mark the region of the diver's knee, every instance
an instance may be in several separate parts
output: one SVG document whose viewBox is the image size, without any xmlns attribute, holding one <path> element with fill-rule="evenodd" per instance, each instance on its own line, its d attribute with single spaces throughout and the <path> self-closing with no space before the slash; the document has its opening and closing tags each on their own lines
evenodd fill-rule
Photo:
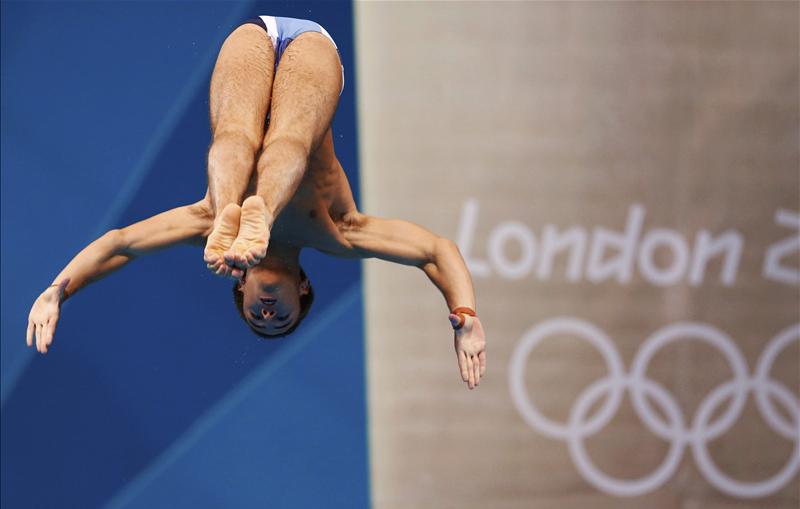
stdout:
<svg viewBox="0 0 800 509">
<path fill-rule="evenodd" d="M 306 164 L 311 154 L 311 141 L 305 137 L 291 134 L 283 134 L 266 139 L 263 147 L 261 157 L 271 157 L 280 156 L 291 159 L 297 160 L 301 160 Z"/>
</svg>

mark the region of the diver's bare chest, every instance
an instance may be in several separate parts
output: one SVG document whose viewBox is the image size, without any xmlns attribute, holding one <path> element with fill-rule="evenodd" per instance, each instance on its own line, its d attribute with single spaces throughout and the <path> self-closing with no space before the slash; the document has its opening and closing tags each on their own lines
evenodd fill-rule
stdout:
<svg viewBox="0 0 800 509">
<path fill-rule="evenodd" d="M 331 209 L 334 199 L 335 187 L 328 182 L 324 175 L 307 174 L 304 178 L 291 200 L 281 212 L 273 225 L 270 235 L 271 240 L 289 243 L 298 247 L 308 247 L 335 254 L 345 249 L 345 242 L 332 217 L 337 213 Z"/>
<path fill-rule="evenodd" d="M 335 226 L 330 218 L 328 211 L 318 203 L 303 203 L 292 200 L 281 212 L 274 224 L 271 233 L 271 238 L 277 240 L 295 244 L 301 247 L 314 247 L 318 244 L 328 244 L 335 236 Z"/>
</svg>

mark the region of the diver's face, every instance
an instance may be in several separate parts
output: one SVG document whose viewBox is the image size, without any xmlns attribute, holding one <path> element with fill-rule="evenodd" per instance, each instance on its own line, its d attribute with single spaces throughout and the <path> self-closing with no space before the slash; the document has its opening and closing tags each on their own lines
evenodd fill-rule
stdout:
<svg viewBox="0 0 800 509">
<path fill-rule="evenodd" d="M 300 311 L 300 295 L 308 292 L 307 284 L 301 284 L 299 277 L 288 271 L 278 270 L 257 266 L 248 270 L 240 287 L 243 293 L 243 311 L 248 324 L 257 332 L 268 335 L 275 335 L 283 333 L 293 325 L 298 320 Z"/>
</svg>

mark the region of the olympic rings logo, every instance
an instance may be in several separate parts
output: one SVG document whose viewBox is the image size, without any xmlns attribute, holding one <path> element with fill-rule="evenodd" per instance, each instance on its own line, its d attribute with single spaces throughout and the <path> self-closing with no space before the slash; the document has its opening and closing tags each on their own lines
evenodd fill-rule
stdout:
<svg viewBox="0 0 800 509">
<path fill-rule="evenodd" d="M 622 497 L 640 496 L 659 488 L 671 478 L 681 461 L 686 447 L 690 447 L 696 464 L 706 480 L 723 493 L 740 498 L 756 498 L 773 494 L 787 484 L 800 469 L 800 402 L 797 395 L 770 375 L 775 359 L 791 342 L 800 340 L 800 323 L 783 330 L 769 342 L 758 360 L 753 376 L 749 376 L 746 361 L 730 337 L 716 328 L 700 323 L 677 323 L 660 329 L 645 340 L 636 354 L 629 374 L 625 373 L 620 355 L 607 335 L 592 324 L 575 318 L 563 317 L 545 321 L 528 330 L 513 352 L 510 364 L 510 390 L 515 407 L 529 425 L 548 437 L 567 442 L 571 458 L 585 480 L 607 494 Z M 532 350 L 546 338 L 555 335 L 569 335 L 585 339 L 603 355 L 609 375 L 592 383 L 581 393 L 570 410 L 568 422 L 560 423 L 545 417 L 531 402 L 524 381 L 527 360 Z M 791 457 L 779 472 L 770 478 L 755 482 L 744 482 L 732 478 L 721 471 L 709 454 L 707 443 L 726 433 L 740 416 L 750 392 L 754 394 L 758 410 L 772 431 L 794 443 Z M 587 453 L 584 441 L 607 425 L 617 412 L 625 390 L 630 394 L 636 414 L 654 434 L 671 444 L 661 465 L 645 477 L 630 480 L 611 477 L 596 467 Z M 685 340 L 700 341 L 710 345 L 722 353 L 732 370 L 733 378 L 715 387 L 700 404 L 689 426 L 677 401 L 662 385 L 647 377 L 648 365 L 656 353 L 666 345 Z M 604 396 L 606 401 L 590 418 L 589 411 Z M 728 408 L 714 419 L 717 409 L 730 398 Z M 788 412 L 788 418 L 776 409 L 776 401 Z M 651 401 L 660 407 L 661 415 L 654 411 Z"/>
</svg>

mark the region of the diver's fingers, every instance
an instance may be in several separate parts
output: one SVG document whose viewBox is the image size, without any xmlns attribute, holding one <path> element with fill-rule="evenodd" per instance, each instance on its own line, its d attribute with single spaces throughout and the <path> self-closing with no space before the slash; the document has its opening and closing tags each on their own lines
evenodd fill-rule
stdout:
<svg viewBox="0 0 800 509">
<path fill-rule="evenodd" d="M 467 364 L 468 372 L 468 385 L 469 389 L 473 389 L 475 387 L 474 368 L 471 356 L 467 356 L 466 360 Z"/>
<path fill-rule="evenodd" d="M 49 326 L 49 322 L 43 325 L 42 330 L 41 345 L 42 349 L 42 353 L 47 353 L 47 341 L 46 343 L 48 332 Z"/>
<path fill-rule="evenodd" d="M 28 347 L 31 347 L 33 343 L 33 338 L 34 326 L 33 322 L 29 319 L 26 334 L 26 342 Z"/>
<path fill-rule="evenodd" d="M 216 268 L 215 273 L 218 276 L 224 276 L 227 265 L 223 263 Z"/>
<path fill-rule="evenodd" d="M 468 382 L 469 379 L 467 366 L 466 355 L 462 350 L 457 352 L 458 357 L 458 361 L 461 377 L 463 382 Z"/>
<path fill-rule="evenodd" d="M 37 323 L 35 326 L 35 331 L 36 345 L 37 351 L 41 353 L 42 352 L 41 343 L 42 332 L 41 329 L 42 328 L 41 324 Z"/>
<path fill-rule="evenodd" d="M 48 325 L 48 333 L 46 337 L 46 344 L 48 348 L 52 344 L 55 330 L 58 322 L 58 318 L 52 318 Z"/>
</svg>

